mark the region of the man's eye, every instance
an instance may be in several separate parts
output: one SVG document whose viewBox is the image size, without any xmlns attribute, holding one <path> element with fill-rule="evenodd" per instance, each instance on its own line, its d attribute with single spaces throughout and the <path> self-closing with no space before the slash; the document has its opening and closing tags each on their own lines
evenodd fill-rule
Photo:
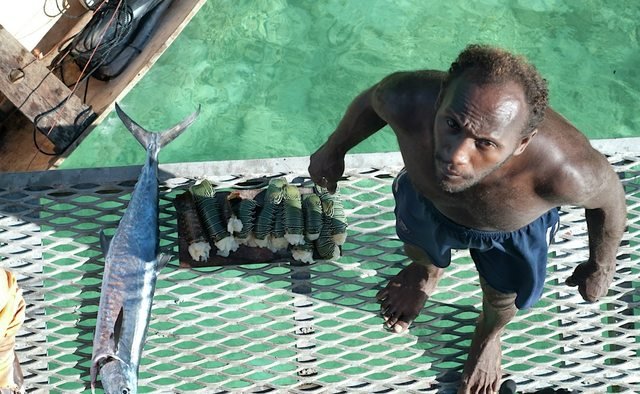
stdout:
<svg viewBox="0 0 640 394">
<path fill-rule="evenodd" d="M 479 146 L 484 148 L 493 147 L 494 145 L 491 141 L 487 140 L 477 140 L 476 143 Z"/>
</svg>

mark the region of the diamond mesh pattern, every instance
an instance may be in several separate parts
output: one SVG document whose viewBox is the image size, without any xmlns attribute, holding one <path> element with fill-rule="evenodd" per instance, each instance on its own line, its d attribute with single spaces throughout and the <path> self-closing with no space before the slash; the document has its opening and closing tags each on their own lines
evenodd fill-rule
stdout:
<svg viewBox="0 0 640 394">
<path fill-rule="evenodd" d="M 482 302 L 476 273 L 467 251 L 455 251 L 451 267 L 409 333 L 398 335 L 383 330 L 374 294 L 408 262 L 395 235 L 391 181 L 402 165 L 398 154 L 349 155 L 346 177 L 340 187 L 349 222 L 348 237 L 340 260 L 307 266 L 284 263 L 184 269 L 175 258 L 160 274 L 140 374 L 140 392 L 266 393 L 271 392 L 449 393 L 454 391 Z M 99 244 L 99 230 L 114 231 L 128 201 L 140 168 L 52 171 L 41 173 L 0 175 L 0 263 L 18 273 L 27 303 L 27 320 L 16 343 L 29 392 L 84 392 L 88 389 L 91 346 L 99 298 L 103 260 Z M 588 254 L 586 226 L 582 209 L 562 208 L 561 228 L 551 249 L 548 277 L 543 299 L 528 312 L 520 312 L 503 336 L 503 369 L 524 393 L 550 387 L 589 392 L 640 392 L 640 315 L 638 286 L 640 191 L 640 156 L 627 153 L 608 156 L 625 183 L 629 211 L 628 231 L 619 252 L 617 273 L 608 297 L 596 304 L 584 303 L 575 290 L 564 286 L 564 280 Z M 303 176 L 306 172 L 306 160 L 294 158 L 239 162 L 201 163 L 162 166 L 161 205 L 161 248 L 177 257 L 176 220 L 172 200 L 202 175 L 220 186 L 234 186 L 263 175 Z"/>
</svg>

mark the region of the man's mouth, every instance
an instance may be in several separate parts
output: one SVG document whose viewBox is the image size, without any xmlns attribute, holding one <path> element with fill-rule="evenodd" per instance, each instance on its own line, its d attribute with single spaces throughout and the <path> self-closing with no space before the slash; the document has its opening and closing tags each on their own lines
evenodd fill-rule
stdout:
<svg viewBox="0 0 640 394">
<path fill-rule="evenodd" d="M 450 178 L 457 177 L 461 177 L 462 175 L 462 174 L 456 171 L 450 169 L 446 169 L 443 171 L 443 175 L 446 177 Z"/>
<path fill-rule="evenodd" d="M 440 172 L 444 178 L 449 178 L 462 177 L 462 173 L 454 169 L 452 165 L 441 161 L 440 162 L 439 160 L 438 165 Z"/>
</svg>

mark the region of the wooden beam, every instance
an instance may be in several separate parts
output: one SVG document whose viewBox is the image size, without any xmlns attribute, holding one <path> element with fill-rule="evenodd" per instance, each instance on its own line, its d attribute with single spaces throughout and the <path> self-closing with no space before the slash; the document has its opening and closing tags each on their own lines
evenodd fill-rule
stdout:
<svg viewBox="0 0 640 394">
<path fill-rule="evenodd" d="M 41 63 L 8 32 L 0 24 L 0 88 L 0 92 L 16 106 L 31 122 L 37 125 L 39 129 L 54 145 L 55 153 L 60 153 L 75 140 L 95 117 L 91 108 L 83 104 L 79 98 Z"/>
<path fill-rule="evenodd" d="M 0 123 L 0 172 L 20 172 L 49 169 L 58 157 L 43 154 L 37 149 L 36 145 L 45 152 L 52 152 L 54 148 L 53 144 L 41 133 L 35 132 L 33 124 L 20 112 L 16 111 L 6 118 Z"/>
<path fill-rule="evenodd" d="M 81 83 L 74 96 L 86 98 L 86 102 L 99 117 L 90 125 L 63 151 L 59 152 L 43 133 L 35 132 L 32 124 L 25 114 L 18 112 L 12 114 L 9 119 L 2 120 L 0 115 L 0 172 L 18 172 L 50 169 L 59 166 L 108 114 L 116 101 L 121 100 L 146 73 L 204 4 L 207 0 L 174 0 L 158 25 L 158 29 L 140 55 L 134 59 L 121 75 L 111 81 L 105 82 L 90 78 L 89 89 L 85 92 L 85 84 Z M 10 83 L 5 74 L 16 68 L 28 69 L 27 77 L 31 78 L 31 66 L 38 64 L 43 71 L 41 77 L 49 73 L 43 65 L 51 65 L 59 52 L 55 49 L 64 41 L 83 28 L 91 17 L 91 13 L 87 13 L 75 23 L 59 23 L 44 37 L 35 49 L 44 56 L 35 61 L 33 56 L 23 48 L 19 53 L 20 60 L 9 57 L 11 64 L 0 58 L 0 79 L 5 85 Z M 75 82 L 81 71 L 72 58 L 68 57 L 64 59 L 64 80 Z M 6 32 L 0 31 L 0 47 L 0 51 L 11 52 L 4 45 Z M 36 145 L 46 152 L 56 151 L 57 155 L 51 156 L 44 154 L 37 149 Z M 25 83 L 25 79 L 15 83 Z M 59 82 L 63 77 L 56 77 Z M 50 74 L 46 78 L 55 77 Z M 1 86 L 0 93 L 5 89 Z"/>
<path fill-rule="evenodd" d="M 150 41 L 145 45 L 144 49 L 131 63 L 127 69 L 119 76 L 111 81 L 105 82 L 94 79 L 90 82 L 91 87 L 87 95 L 87 102 L 99 113 L 112 110 L 115 102 L 124 97 L 142 78 L 158 59 L 175 40 L 193 17 L 207 0 L 173 0 L 158 25 Z"/>
<path fill-rule="evenodd" d="M 50 64 L 50 59 L 53 59 L 57 53 L 60 45 L 83 28 L 92 17 L 92 13 L 84 8 L 79 1 L 65 1 L 65 9 L 62 15 L 36 45 L 32 51 L 36 56 L 40 55 L 49 59 L 42 59 L 46 64 Z"/>
<path fill-rule="evenodd" d="M 129 92 L 146 74 L 160 57 L 179 35 L 204 4 L 207 0 L 173 0 L 153 36 L 140 55 L 135 58 L 123 73 L 114 79 L 106 82 L 91 78 L 89 91 L 85 92 L 83 83 L 78 92 L 78 96 L 86 95 L 86 101 L 94 110 L 99 115 L 93 125 L 98 125 L 105 119 L 112 110 L 115 102 L 122 100 Z M 69 153 L 75 149 L 91 131 L 92 126 L 74 141 L 68 150 L 64 152 L 54 164 L 54 168 L 61 164 Z M 71 69 L 75 66 L 77 70 L 69 70 L 70 80 L 74 79 L 80 71 L 75 63 L 69 63 L 66 68 Z"/>
</svg>

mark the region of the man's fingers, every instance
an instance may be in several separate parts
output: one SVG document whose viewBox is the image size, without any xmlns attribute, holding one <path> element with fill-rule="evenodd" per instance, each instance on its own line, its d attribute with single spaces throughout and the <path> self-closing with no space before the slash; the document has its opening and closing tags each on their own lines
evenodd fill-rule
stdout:
<svg viewBox="0 0 640 394">
<path fill-rule="evenodd" d="M 377 293 L 375 297 L 379 302 L 383 301 L 387 298 L 388 294 L 388 290 L 385 288 L 384 288 L 377 292 Z"/>
<path fill-rule="evenodd" d="M 588 302 L 592 303 L 598 300 L 597 299 L 597 298 L 592 296 L 588 294 L 587 293 L 585 288 L 581 286 L 580 288 L 579 286 L 579 292 L 583 299 Z"/>
<path fill-rule="evenodd" d="M 322 186 L 325 187 L 330 194 L 334 194 L 336 192 L 337 188 L 337 182 L 329 181 L 326 180 L 326 178 L 323 178 L 324 181 Z"/>
<path fill-rule="evenodd" d="M 585 301 L 592 303 L 597 302 L 603 294 L 602 295 L 596 294 L 592 292 L 588 293 L 586 289 L 586 287 L 584 290 L 580 289 L 580 293 Z"/>
<path fill-rule="evenodd" d="M 571 277 L 567 278 L 565 282 L 565 284 L 571 287 L 576 287 L 577 285 L 579 293 L 585 301 L 590 302 L 596 302 L 599 298 L 599 297 L 588 294 L 584 285 L 580 285 L 577 281 L 572 275 Z"/>
<path fill-rule="evenodd" d="M 319 181 L 315 182 L 318 185 L 327 189 L 329 193 L 334 194 L 337 188 L 337 182 L 331 181 L 330 182 L 327 178 L 323 176 Z"/>
</svg>

